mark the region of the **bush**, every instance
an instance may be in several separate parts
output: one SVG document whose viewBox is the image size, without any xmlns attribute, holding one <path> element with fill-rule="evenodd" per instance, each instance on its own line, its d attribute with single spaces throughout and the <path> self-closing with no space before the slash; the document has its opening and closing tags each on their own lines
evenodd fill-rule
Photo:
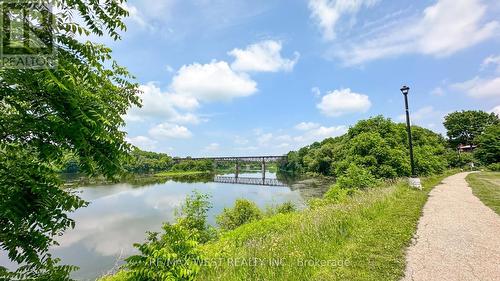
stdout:
<svg viewBox="0 0 500 281">
<path fill-rule="evenodd" d="M 233 208 L 224 208 L 223 212 L 216 218 L 218 224 L 222 230 L 231 230 L 236 228 L 246 223 L 253 221 L 258 220 L 262 218 L 262 212 L 255 203 L 245 199 L 237 199 Z"/>
<path fill-rule="evenodd" d="M 288 201 L 281 204 L 276 207 L 275 212 L 277 214 L 284 214 L 293 212 L 297 211 L 296 205 L 289 201 Z"/>
<path fill-rule="evenodd" d="M 351 190 L 347 189 L 340 188 L 338 184 L 333 184 L 329 189 L 324 195 L 324 199 L 327 199 L 329 203 L 338 203 L 345 202 L 350 195 L 352 195 L 353 191 L 351 188 Z"/>
<path fill-rule="evenodd" d="M 355 165 L 351 164 L 345 173 L 337 178 L 336 186 L 341 189 L 364 189 L 372 187 L 378 184 L 378 181 L 368 170 Z"/>
<path fill-rule="evenodd" d="M 265 212 L 265 216 L 268 217 L 278 214 L 282 214 L 291 213 L 297 211 L 297 206 L 296 208 L 295 204 L 290 201 L 289 201 L 273 206 L 267 207 Z"/>
<path fill-rule="evenodd" d="M 488 169 L 492 171 L 500 172 L 500 162 L 499 162 L 497 163 L 496 163 L 488 165 Z"/>
<path fill-rule="evenodd" d="M 207 212 L 211 208 L 211 204 L 209 200 L 210 196 L 195 191 L 187 197 L 185 203 L 180 209 L 177 214 L 178 217 L 175 224 L 165 223 L 162 228 L 164 233 L 149 232 L 146 241 L 142 244 L 133 244 L 141 252 L 126 259 L 126 263 L 123 267 L 124 270 L 114 276 L 103 280 L 194 280 L 200 269 L 200 264 L 202 260 L 201 254 L 198 250 L 198 244 L 207 242 L 215 236 L 215 230 L 207 224 Z"/>
<path fill-rule="evenodd" d="M 127 271 L 127 280 L 194 280 L 200 269 L 200 264 L 202 261 L 201 255 L 197 248 L 198 244 L 198 240 L 197 233 L 185 228 L 182 225 L 165 223 L 163 226 L 164 233 L 158 238 L 159 233 L 149 233 L 146 243 L 133 245 L 140 251 L 140 254 L 131 256 L 125 260 L 127 263 L 124 267 Z"/>
<path fill-rule="evenodd" d="M 472 162 L 476 162 L 472 153 L 469 153 L 465 152 L 459 153 L 456 151 L 449 149 L 451 150 L 448 150 L 445 156 L 447 161 L 450 168 L 462 168 L 469 165 Z"/>
<path fill-rule="evenodd" d="M 186 201 L 177 214 L 178 216 L 177 223 L 187 229 L 197 233 L 198 242 L 205 243 L 212 239 L 216 236 L 216 232 L 214 228 L 207 224 L 207 214 L 208 210 L 212 207 L 210 200 L 210 195 L 204 194 L 194 191 L 191 195 L 186 198 Z"/>
</svg>

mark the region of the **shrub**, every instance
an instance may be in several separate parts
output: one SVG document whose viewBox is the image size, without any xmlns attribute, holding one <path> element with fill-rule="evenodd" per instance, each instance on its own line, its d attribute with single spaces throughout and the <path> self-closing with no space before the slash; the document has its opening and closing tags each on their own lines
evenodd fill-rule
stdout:
<svg viewBox="0 0 500 281">
<path fill-rule="evenodd" d="M 469 153 L 465 152 L 459 153 L 456 151 L 449 149 L 451 150 L 448 150 L 445 156 L 446 159 L 450 168 L 462 168 L 468 165 L 472 162 L 477 162 L 474 158 L 472 153 Z"/>
<path fill-rule="evenodd" d="M 231 230 L 237 228 L 237 227 L 249 222 L 261 219 L 262 217 L 262 212 L 255 203 L 245 199 L 237 199 L 233 208 L 224 208 L 223 212 L 216 218 L 218 224 L 222 230 Z"/>
<path fill-rule="evenodd" d="M 358 166 L 351 164 L 345 173 L 337 178 L 336 186 L 341 189 L 364 189 L 372 187 L 378 184 L 378 180 L 367 170 Z"/>
<path fill-rule="evenodd" d="M 126 259 L 126 263 L 122 268 L 126 270 L 112 277 L 108 277 L 109 280 L 194 280 L 200 269 L 200 264 L 202 260 L 198 247 L 199 243 L 204 243 L 215 237 L 215 230 L 207 224 L 207 212 L 211 208 L 211 204 L 209 200 L 210 196 L 194 191 L 191 195 L 187 196 L 185 203 L 180 209 L 177 214 L 178 217 L 175 224 L 165 223 L 162 228 L 164 232 L 161 234 L 154 232 L 149 232 L 146 241 L 142 244 L 133 244 L 141 252 Z"/>
<path fill-rule="evenodd" d="M 297 211 L 297 206 L 296 208 L 295 204 L 290 201 L 289 201 L 273 206 L 267 207 L 265 211 L 265 216 L 272 216 L 278 214 L 284 214 L 293 212 Z"/>
<path fill-rule="evenodd" d="M 288 201 L 281 204 L 276 207 L 275 212 L 277 214 L 282 214 L 289 213 L 297 211 L 297 208 L 293 202 Z"/>
<path fill-rule="evenodd" d="M 324 199 L 327 199 L 329 203 L 338 203 L 345 202 L 348 198 L 348 197 L 354 193 L 354 189 L 346 189 L 340 188 L 339 184 L 333 184 L 329 189 L 324 195 Z"/>
<path fill-rule="evenodd" d="M 494 171 L 500 172 L 500 162 L 492 164 L 491 163 L 488 167 L 489 170 Z"/>
<path fill-rule="evenodd" d="M 139 250 L 140 254 L 131 256 L 125 260 L 127 262 L 124 267 L 127 271 L 127 279 L 132 280 L 194 280 L 200 269 L 200 264 L 202 260 L 201 255 L 197 248 L 198 244 L 198 240 L 197 233 L 185 228 L 182 225 L 165 223 L 163 226 L 164 233 L 158 238 L 159 233 L 149 233 L 146 243 L 133 245 Z"/>
<path fill-rule="evenodd" d="M 186 201 L 177 214 L 178 216 L 177 223 L 187 229 L 196 232 L 198 238 L 198 242 L 205 243 L 212 239 L 216 236 L 216 232 L 214 228 L 207 224 L 207 214 L 208 210 L 212 207 L 209 195 L 200 193 L 194 190 L 191 195 L 186 198 Z"/>
</svg>

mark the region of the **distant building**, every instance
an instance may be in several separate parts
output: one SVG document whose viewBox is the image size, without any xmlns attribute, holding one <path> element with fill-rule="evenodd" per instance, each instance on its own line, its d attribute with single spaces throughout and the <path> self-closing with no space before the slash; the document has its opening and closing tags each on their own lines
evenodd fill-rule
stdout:
<svg viewBox="0 0 500 281">
<path fill-rule="evenodd" d="M 461 152 L 471 152 L 478 147 L 474 145 L 459 145 L 458 147 L 458 151 Z"/>
</svg>

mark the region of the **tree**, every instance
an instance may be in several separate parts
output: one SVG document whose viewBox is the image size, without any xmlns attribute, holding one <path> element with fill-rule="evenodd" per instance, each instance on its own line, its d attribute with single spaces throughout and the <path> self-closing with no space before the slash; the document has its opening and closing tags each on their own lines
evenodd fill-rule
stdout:
<svg viewBox="0 0 500 281">
<path fill-rule="evenodd" d="M 486 128 L 484 132 L 480 135 L 476 137 L 475 141 L 478 145 L 478 148 L 474 151 L 474 155 L 478 160 L 487 165 L 500 162 L 500 124 L 496 124 Z"/>
<path fill-rule="evenodd" d="M 57 173 L 65 153 L 72 153 L 79 159 L 79 170 L 91 175 L 103 174 L 110 179 L 124 171 L 121 165 L 132 147 L 124 140 L 125 134 L 121 129 L 125 123 L 122 117 L 132 104 L 139 105 L 138 84 L 130 82 L 133 78 L 126 70 L 111 59 L 111 50 L 102 45 L 75 39 L 77 35 L 108 35 L 115 40 L 119 39 L 118 31 L 126 29 L 121 19 L 129 14 L 122 6 L 123 0 L 100 1 L 96 0 L 56 0 L 51 2 L 57 14 L 54 28 L 55 48 L 58 63 L 55 69 L 0 69 L 0 198 L 0 246 L 8 255 L 11 260 L 21 265 L 14 273 L 0 267 L 0 275 L 9 280 L 68 280 L 69 273 L 75 267 L 58 265 L 58 259 L 52 258 L 47 249 L 56 244 L 54 237 L 61 235 L 69 227 L 74 227 L 74 223 L 67 214 L 87 204 L 68 190 L 63 190 Z M 46 28 L 33 31 L 47 38 Z M 71 19 L 80 16 L 83 20 L 82 24 L 74 23 Z"/>
<path fill-rule="evenodd" d="M 120 280 L 195 280 L 200 269 L 200 265 L 203 261 L 198 245 L 208 242 L 216 233 L 215 229 L 207 224 L 207 214 L 211 206 L 209 199 L 209 195 L 194 191 L 191 195 L 187 196 L 186 200 L 179 210 L 175 224 L 166 223 L 162 225 L 163 233 L 149 232 L 145 243 L 133 245 L 141 252 L 126 259 L 124 275 Z"/>
<path fill-rule="evenodd" d="M 353 164 L 360 168 L 365 169 L 376 178 L 394 178 L 410 175 L 409 146 L 405 124 L 397 124 L 388 119 L 381 116 L 377 116 L 366 120 L 362 120 L 348 130 L 346 134 L 339 137 L 326 139 L 320 143 L 302 148 L 297 152 L 289 152 L 289 162 L 282 165 L 281 169 L 289 173 L 296 173 L 313 172 L 336 177 L 342 176 Z M 412 126 L 416 168 L 419 175 L 426 175 L 441 172 L 448 166 L 444 157 L 446 140 L 439 135 L 429 130 L 416 126 Z"/>
<path fill-rule="evenodd" d="M 488 127 L 494 124 L 499 124 L 499 118 L 493 113 L 487 113 L 483 111 L 473 110 L 467 110 L 469 111 L 454 112 L 445 116 L 444 126 L 447 130 L 447 135 L 452 146 L 454 148 L 461 144 L 466 145 L 471 145 L 475 144 L 475 138 L 480 135 Z"/>
<path fill-rule="evenodd" d="M 164 232 L 159 237 L 159 233 L 150 232 L 146 242 L 141 244 L 133 244 L 139 250 L 140 254 L 131 256 L 126 259 L 125 272 L 125 280 L 142 281 L 155 280 L 190 281 L 195 279 L 201 267 L 200 265 L 203 261 L 200 250 L 197 248 L 198 244 L 197 233 L 194 232 L 179 224 L 173 224 L 165 223 L 162 228 Z"/>
<path fill-rule="evenodd" d="M 233 207 L 231 208 L 224 208 L 222 213 L 216 217 L 217 224 L 218 224 L 222 230 L 232 230 L 242 225 L 262 218 L 262 212 L 254 202 L 244 199 L 237 199 Z"/>
</svg>

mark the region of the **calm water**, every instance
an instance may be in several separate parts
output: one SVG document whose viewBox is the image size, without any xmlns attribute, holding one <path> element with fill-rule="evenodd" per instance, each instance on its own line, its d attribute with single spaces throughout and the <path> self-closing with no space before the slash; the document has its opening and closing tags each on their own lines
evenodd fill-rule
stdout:
<svg viewBox="0 0 500 281">
<path fill-rule="evenodd" d="M 173 222 L 175 211 L 184 201 L 186 197 L 194 190 L 210 194 L 213 207 L 209 213 L 209 222 L 215 225 L 215 216 L 221 212 L 223 208 L 231 206 L 237 198 L 244 198 L 254 201 L 261 207 L 277 204 L 287 201 L 292 201 L 302 205 L 303 200 L 298 190 L 292 191 L 289 187 L 263 186 L 219 183 L 209 182 L 187 183 L 168 181 L 164 183 L 139 186 L 128 184 L 120 184 L 78 188 L 81 197 L 90 203 L 88 207 L 80 209 L 70 216 L 76 221 L 75 229 L 67 231 L 59 240 L 60 246 L 52 250 L 55 257 L 60 257 L 64 264 L 78 265 L 81 269 L 72 276 L 79 280 L 94 280 L 121 263 L 120 261 L 134 252 L 133 243 L 143 241 L 145 237 L 145 231 L 159 231 L 162 223 L 166 221 Z M 240 177 L 259 177 L 261 174 L 241 174 Z M 0 260 L 2 265 L 7 263 L 5 255 L 1 255 Z M 267 172 L 266 177 L 272 179 L 275 175 Z"/>
</svg>

